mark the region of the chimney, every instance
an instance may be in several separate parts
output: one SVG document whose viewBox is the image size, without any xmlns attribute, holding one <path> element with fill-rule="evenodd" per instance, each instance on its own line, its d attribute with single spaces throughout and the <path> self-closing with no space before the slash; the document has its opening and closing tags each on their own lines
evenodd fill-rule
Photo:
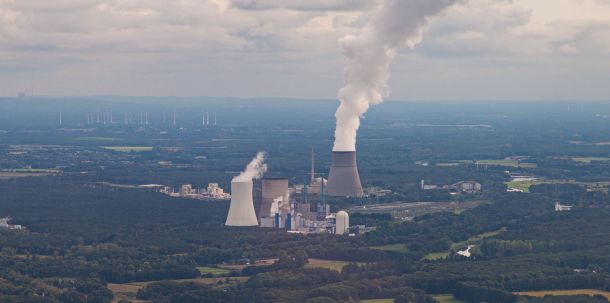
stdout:
<svg viewBox="0 0 610 303">
<path fill-rule="evenodd" d="M 356 151 L 333 151 L 331 166 L 328 179 L 328 183 L 326 188 L 326 192 L 329 196 L 342 197 L 359 197 L 363 196 L 363 191 L 357 167 L 356 155 Z"/>
</svg>

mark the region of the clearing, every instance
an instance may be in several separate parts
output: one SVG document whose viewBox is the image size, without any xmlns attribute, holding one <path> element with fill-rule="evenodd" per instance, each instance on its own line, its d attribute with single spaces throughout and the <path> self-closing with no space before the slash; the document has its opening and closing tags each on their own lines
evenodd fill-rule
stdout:
<svg viewBox="0 0 610 303">
<path fill-rule="evenodd" d="M 406 244 L 389 244 L 387 245 L 377 246 L 373 246 L 369 247 L 370 249 L 395 252 L 403 253 L 408 252 L 408 249 Z"/>
<path fill-rule="evenodd" d="M 515 292 L 515 294 L 527 296 L 539 297 L 543 297 L 546 295 L 553 295 L 557 296 L 561 295 L 563 296 L 586 295 L 592 296 L 595 295 L 601 295 L 610 300 L 610 292 L 592 289 L 577 289 L 575 290 L 561 290 L 539 291 L 519 292 Z"/>
<path fill-rule="evenodd" d="M 455 299 L 453 295 L 449 294 L 443 294 L 441 295 L 433 295 L 433 298 L 439 302 L 440 303 L 464 303 L 466 302 Z"/>
<path fill-rule="evenodd" d="M 139 152 L 152 151 L 154 147 L 148 146 L 103 146 L 102 148 L 109 150 L 120 152 Z"/>
<path fill-rule="evenodd" d="M 309 258 L 308 263 L 304 266 L 307 268 L 324 268 L 340 272 L 342 271 L 343 267 L 350 263 L 350 262 L 343 261 L 339 261 L 327 260 L 321 259 Z M 356 263 L 359 264 L 365 264 L 363 263 Z"/>
</svg>

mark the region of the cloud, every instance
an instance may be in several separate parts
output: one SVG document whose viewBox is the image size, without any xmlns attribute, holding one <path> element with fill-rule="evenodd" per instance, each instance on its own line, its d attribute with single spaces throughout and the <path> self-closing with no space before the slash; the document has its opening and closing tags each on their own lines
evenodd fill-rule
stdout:
<svg viewBox="0 0 610 303">
<path fill-rule="evenodd" d="M 362 0 L 128 0 L 0 0 L 0 94 L 11 94 L 34 81 L 42 92 L 64 94 L 80 93 L 161 94 L 317 97 L 334 98 L 336 90 L 341 84 L 342 58 L 338 38 L 356 33 L 369 19 L 372 6 L 378 1 Z M 607 57 L 610 52 L 610 0 L 554 0 L 552 5 L 546 0 L 469 0 L 463 5 L 457 6 L 430 20 L 424 40 L 413 50 L 403 50 L 396 61 L 394 77 L 398 80 L 412 77 L 410 68 L 416 68 L 421 79 L 433 79 L 435 74 L 454 72 L 481 82 L 479 74 L 497 78 L 505 74 L 504 81 L 521 81 L 510 77 L 511 68 L 558 70 L 562 66 L 578 70 L 591 66 L 598 77 L 610 74 Z M 393 86 L 391 98 L 409 98 L 428 85 L 420 85 L 411 91 L 399 83 Z M 610 91 L 600 87 L 591 88 L 599 96 L 610 95 Z M 574 79 L 556 78 L 557 83 Z M 585 74 L 582 81 L 592 80 Z"/>
</svg>

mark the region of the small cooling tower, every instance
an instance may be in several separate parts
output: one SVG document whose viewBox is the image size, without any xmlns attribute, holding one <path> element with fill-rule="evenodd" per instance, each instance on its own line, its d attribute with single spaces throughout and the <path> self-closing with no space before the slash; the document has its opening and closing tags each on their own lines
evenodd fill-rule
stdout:
<svg viewBox="0 0 610 303">
<path fill-rule="evenodd" d="M 326 192 L 328 196 L 345 197 L 359 197 L 363 196 L 363 191 L 357 167 L 356 155 L 356 151 L 333 151 L 331 166 L 326 188 Z"/>
<path fill-rule="evenodd" d="M 336 215 L 336 234 L 339 235 L 348 234 L 349 232 L 349 216 L 347 212 L 343 211 L 339 211 Z"/>
<path fill-rule="evenodd" d="M 253 181 L 247 181 L 245 182 L 231 182 L 231 201 L 228 216 L 225 225 L 230 226 L 257 226 L 258 223 L 254 208 L 253 197 Z"/>
</svg>

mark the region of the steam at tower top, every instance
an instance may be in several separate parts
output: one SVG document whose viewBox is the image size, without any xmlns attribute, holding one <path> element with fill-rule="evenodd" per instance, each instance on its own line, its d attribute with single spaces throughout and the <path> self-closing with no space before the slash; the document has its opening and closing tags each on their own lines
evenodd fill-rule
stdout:
<svg viewBox="0 0 610 303">
<path fill-rule="evenodd" d="M 232 182 L 247 182 L 251 181 L 255 179 L 260 179 L 267 170 L 267 164 L 265 164 L 265 160 L 267 155 L 265 152 L 258 152 L 257 154 L 251 161 L 247 166 L 246 169 L 237 176 L 232 179 Z"/>
<path fill-rule="evenodd" d="M 388 82 L 390 75 L 390 63 L 395 56 L 398 48 L 404 45 L 412 48 L 420 42 L 422 37 L 422 32 L 428 18 L 437 14 L 445 8 L 454 4 L 460 0 L 383 0 L 376 9 L 375 13 L 358 35 L 347 35 L 339 40 L 346 60 L 344 71 L 344 83 L 338 94 L 340 105 L 336 112 L 336 122 L 335 139 L 333 151 L 355 151 L 357 131 L 360 125 L 360 117 L 368 110 L 369 106 L 381 103 L 384 97 L 389 93 Z"/>
</svg>

